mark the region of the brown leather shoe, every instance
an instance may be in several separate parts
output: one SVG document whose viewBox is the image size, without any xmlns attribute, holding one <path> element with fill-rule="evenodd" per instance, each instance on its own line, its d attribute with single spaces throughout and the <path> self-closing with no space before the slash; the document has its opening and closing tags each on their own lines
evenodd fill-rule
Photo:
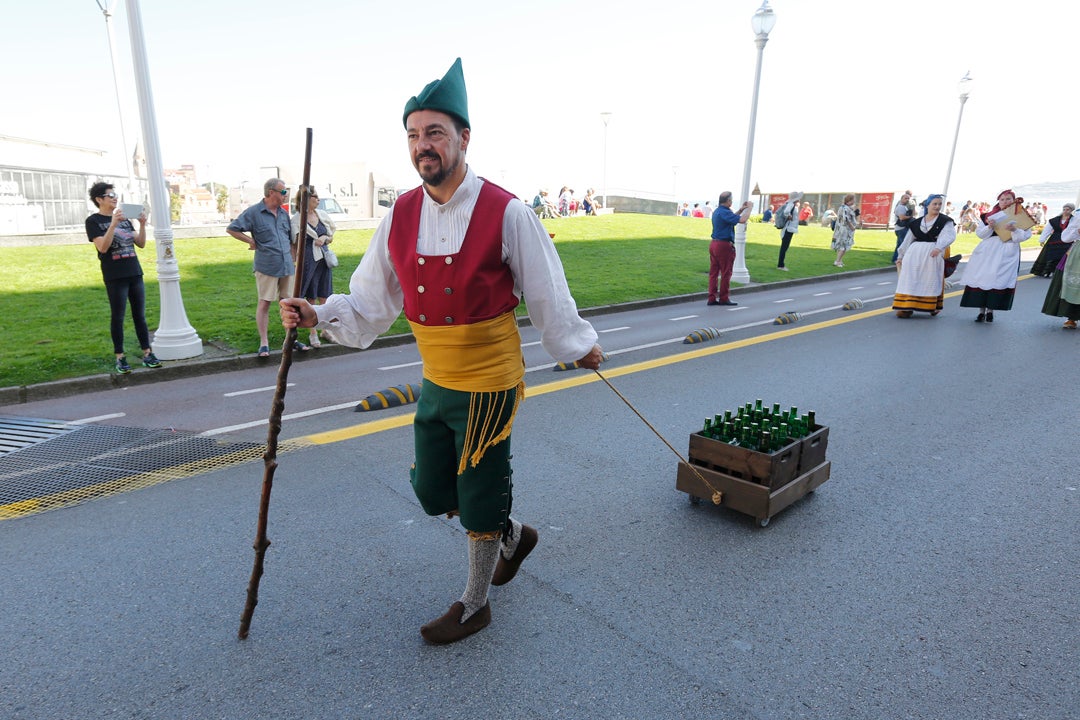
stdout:
<svg viewBox="0 0 1080 720">
<path fill-rule="evenodd" d="M 460 622 L 465 610 L 463 603 L 459 601 L 453 604 L 446 614 L 422 626 L 420 632 L 425 641 L 434 644 L 446 644 L 455 642 L 475 633 L 489 625 L 491 620 L 490 603 L 486 603 L 484 607 L 477 611 L 464 622 Z"/>
<path fill-rule="evenodd" d="M 495 586 L 501 586 L 511 581 L 515 576 L 522 562 L 536 546 L 538 541 L 538 533 L 533 527 L 522 524 L 520 540 L 512 558 L 508 560 L 500 553 L 492 579 L 491 584 Z"/>
</svg>

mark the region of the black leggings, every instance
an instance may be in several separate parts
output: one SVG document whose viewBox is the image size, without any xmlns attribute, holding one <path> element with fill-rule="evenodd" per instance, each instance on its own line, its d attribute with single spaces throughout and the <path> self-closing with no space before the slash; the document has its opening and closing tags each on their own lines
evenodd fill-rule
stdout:
<svg viewBox="0 0 1080 720">
<path fill-rule="evenodd" d="M 111 312 L 110 330 L 115 354 L 124 354 L 124 323 L 126 307 L 130 301 L 134 326 L 140 346 L 143 350 L 150 348 L 149 333 L 145 317 L 145 289 L 142 276 L 134 276 L 105 281 Z"/>
<path fill-rule="evenodd" d="M 785 231 L 783 234 L 779 254 L 778 265 L 779 269 L 785 267 L 785 257 L 791 242 L 793 235 L 792 231 Z"/>
</svg>

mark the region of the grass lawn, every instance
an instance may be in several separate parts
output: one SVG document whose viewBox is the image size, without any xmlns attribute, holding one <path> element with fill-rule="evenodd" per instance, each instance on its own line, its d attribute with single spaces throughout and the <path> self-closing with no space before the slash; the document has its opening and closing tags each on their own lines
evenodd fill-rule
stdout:
<svg viewBox="0 0 1080 720">
<path fill-rule="evenodd" d="M 78 245 L 0 249 L 0 278 L 8 289 L 0 300 L 0 327 L 9 341 L 0 370 L 0 388 L 113 371 L 108 303 L 96 256 L 89 242 Z M 709 219 L 627 214 L 553 219 L 543 222 L 554 237 L 572 291 L 580 308 L 702 292 L 707 290 Z M 231 237 L 174 240 L 181 276 L 181 290 L 188 319 L 204 342 L 232 353 L 255 353 L 258 343 L 254 319 L 255 299 L 250 250 Z M 836 254 L 829 248 L 831 231 L 816 225 L 800 228 L 787 255 L 788 273 L 776 269 L 780 232 L 770 225 L 751 223 L 748 227 L 746 263 L 755 284 L 842 272 L 832 264 Z M 845 271 L 887 266 L 896 241 L 893 231 L 859 230 L 855 237 L 856 246 L 844 257 Z M 348 230 L 337 233 L 335 245 L 341 264 L 333 271 L 336 290 L 347 291 L 350 274 L 366 250 L 374 230 Z M 140 254 L 147 287 L 147 319 L 152 332 L 159 322 L 159 297 L 153 236 Z M 141 356 L 129 315 L 124 333 L 129 361 Z M 272 311 L 270 346 L 280 347 L 285 334 Z M 977 240 L 974 235 L 961 235 L 953 250 L 969 255 Z M 387 334 L 407 333 L 407 324 L 400 317 Z"/>
</svg>

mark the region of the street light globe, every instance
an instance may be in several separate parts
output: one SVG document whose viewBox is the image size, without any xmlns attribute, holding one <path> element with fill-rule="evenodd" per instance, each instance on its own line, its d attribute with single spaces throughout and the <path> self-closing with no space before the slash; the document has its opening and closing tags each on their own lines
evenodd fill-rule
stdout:
<svg viewBox="0 0 1080 720">
<path fill-rule="evenodd" d="M 958 90 L 959 96 L 962 101 L 967 99 L 971 92 L 974 80 L 970 75 L 970 70 L 958 82 L 957 88 Z"/>
<path fill-rule="evenodd" d="M 763 0 L 762 4 L 753 15 L 751 21 L 753 30 L 755 35 L 767 37 L 774 27 L 776 22 L 776 16 L 772 8 L 769 7 L 768 0 Z"/>
</svg>

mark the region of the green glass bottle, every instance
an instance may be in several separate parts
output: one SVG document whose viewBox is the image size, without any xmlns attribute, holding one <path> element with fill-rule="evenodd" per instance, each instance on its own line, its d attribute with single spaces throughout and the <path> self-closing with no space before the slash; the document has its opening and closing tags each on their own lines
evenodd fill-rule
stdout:
<svg viewBox="0 0 1080 720">
<path fill-rule="evenodd" d="M 816 425 L 815 412 L 812 410 L 808 412 L 808 423 L 810 432 L 814 432 Z"/>
<path fill-rule="evenodd" d="M 772 415 L 779 415 L 780 413 L 780 404 L 778 403 L 774 403 L 772 407 Z"/>
</svg>

